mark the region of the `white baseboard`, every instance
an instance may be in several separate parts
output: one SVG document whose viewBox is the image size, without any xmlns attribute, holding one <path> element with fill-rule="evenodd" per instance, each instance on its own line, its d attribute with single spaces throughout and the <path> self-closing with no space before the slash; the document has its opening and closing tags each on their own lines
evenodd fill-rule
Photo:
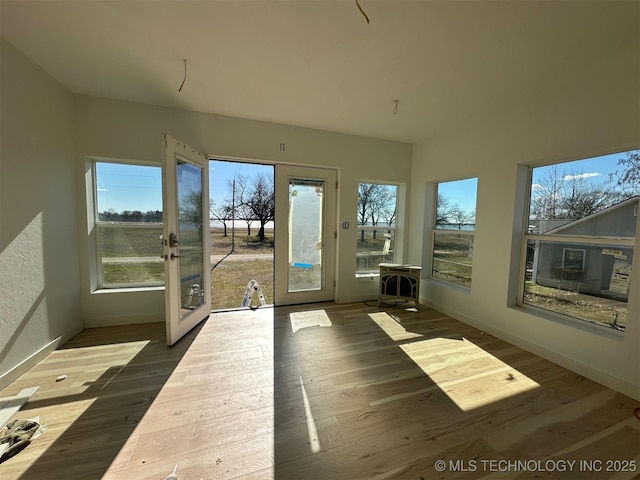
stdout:
<svg viewBox="0 0 640 480">
<path fill-rule="evenodd" d="M 85 320 L 85 328 L 109 327 L 114 326 L 119 326 L 136 324 L 149 323 L 165 322 L 165 317 L 163 313 L 156 313 L 158 314 L 153 314 L 130 316 L 123 316 L 103 318 L 91 318 Z"/>
<path fill-rule="evenodd" d="M 61 335 L 48 343 L 35 352 L 18 364 L 0 376 L 0 389 L 3 389 L 45 358 L 57 348 L 65 343 L 79 333 L 85 328 L 84 322 L 78 322 Z"/>
<path fill-rule="evenodd" d="M 453 318 L 507 342 L 522 349 L 605 386 L 640 401 L 640 387 L 608 374 L 588 365 L 578 362 L 555 351 L 550 350 L 496 328 L 477 319 L 464 314 L 444 305 L 421 298 L 421 303 Z"/>
</svg>

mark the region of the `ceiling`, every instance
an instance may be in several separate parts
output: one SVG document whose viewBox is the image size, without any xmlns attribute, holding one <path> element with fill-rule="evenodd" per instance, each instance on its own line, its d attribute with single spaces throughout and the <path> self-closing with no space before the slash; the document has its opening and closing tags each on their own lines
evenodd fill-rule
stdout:
<svg viewBox="0 0 640 480">
<path fill-rule="evenodd" d="M 609 61 L 622 55 L 638 60 L 640 1 L 440 1 L 358 0 L 370 21 L 369 25 L 352 0 L 268 1 L 24 1 L 0 0 L 1 35 L 74 93 L 78 93 L 413 143 L 473 120 L 478 121 L 489 112 L 513 112 L 537 99 L 552 102 L 598 69 L 619 68 L 625 63 Z M 610 74 L 625 75 L 638 70 L 637 62 L 631 64 Z"/>
</svg>

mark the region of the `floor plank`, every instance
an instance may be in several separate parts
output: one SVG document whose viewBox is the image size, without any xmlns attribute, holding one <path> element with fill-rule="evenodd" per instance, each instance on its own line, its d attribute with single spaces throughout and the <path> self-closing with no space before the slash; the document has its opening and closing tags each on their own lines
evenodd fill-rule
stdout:
<svg viewBox="0 0 640 480">
<path fill-rule="evenodd" d="M 0 464 L 0 479 L 164 479 L 177 464 L 179 479 L 314 479 L 559 478 L 558 470 L 522 468 L 499 469 L 500 462 L 520 461 L 522 466 L 574 464 L 574 471 L 562 471 L 562 478 L 637 478 L 640 465 L 640 422 L 633 415 L 636 401 L 428 308 L 417 312 L 395 307 L 324 303 L 308 305 L 215 313 L 172 348 L 164 346 L 164 324 L 86 329 L 0 392 L 0 396 L 10 396 L 33 384 L 41 388 L 15 417 L 38 418 L 48 429 L 21 453 Z M 636 471 L 607 472 L 607 462 L 618 468 L 636 466 Z M 55 381 L 63 373 L 67 379 Z"/>
</svg>

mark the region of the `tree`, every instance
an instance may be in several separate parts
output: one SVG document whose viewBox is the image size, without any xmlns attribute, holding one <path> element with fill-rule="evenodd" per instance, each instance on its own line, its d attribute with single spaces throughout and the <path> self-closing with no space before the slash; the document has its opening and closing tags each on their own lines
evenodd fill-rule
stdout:
<svg viewBox="0 0 640 480">
<path fill-rule="evenodd" d="M 456 204 L 450 211 L 449 215 L 451 220 L 449 223 L 457 224 L 459 230 L 461 230 L 463 225 L 464 225 L 471 219 L 471 215 Z"/>
<path fill-rule="evenodd" d="M 265 225 L 270 221 L 275 221 L 275 193 L 274 189 L 273 178 L 264 174 L 260 173 L 253 178 L 251 185 L 252 194 L 245 201 L 246 206 L 252 217 L 258 220 L 260 226 L 258 233 L 259 239 L 262 243 L 265 239 Z"/>
<path fill-rule="evenodd" d="M 383 185 L 377 184 L 372 192 L 371 203 L 371 222 L 373 226 L 378 225 L 381 219 L 386 219 L 389 226 L 391 223 L 395 217 L 396 205 L 396 200 L 395 191 L 387 185 Z M 376 230 L 373 230 L 372 234 L 374 239 L 376 238 Z"/>
<path fill-rule="evenodd" d="M 618 202 L 621 200 L 621 192 L 613 190 L 606 189 L 601 185 L 589 185 L 583 172 L 573 172 L 563 177 L 564 183 L 561 193 L 560 206 L 562 213 L 566 218 L 574 220 L 586 217 L 593 214 Z"/>
<path fill-rule="evenodd" d="M 617 203 L 626 198 L 620 190 L 606 188 L 604 183 L 597 184 L 586 180 L 592 175 L 579 171 L 568 171 L 561 169 L 559 165 L 553 165 L 540 180 L 538 184 L 533 186 L 531 208 L 531 217 L 540 220 L 560 219 L 567 220 L 576 220 L 593 214 Z"/>
<path fill-rule="evenodd" d="M 232 204 L 226 202 L 220 205 L 216 205 L 215 201 L 210 201 L 210 214 L 212 219 L 220 222 L 223 226 L 223 237 L 227 237 L 227 231 L 228 227 L 227 222 L 233 218 L 233 209 Z"/>
<path fill-rule="evenodd" d="M 437 194 L 436 209 L 436 225 L 457 225 L 459 230 L 466 224 L 475 222 L 475 210 L 469 211 L 464 210 L 459 204 L 446 197 L 440 193 Z"/>
<path fill-rule="evenodd" d="M 202 219 L 203 193 L 200 191 L 192 191 L 179 201 L 179 212 L 178 210 L 179 221 L 193 225 L 198 233 L 198 239 L 202 240 Z"/>
<path fill-rule="evenodd" d="M 626 197 L 640 195 L 640 150 L 631 151 L 625 152 L 625 158 L 618 159 L 618 165 L 624 168 L 617 170 L 609 176 L 609 179 L 622 189 Z"/>
<path fill-rule="evenodd" d="M 550 169 L 545 172 L 544 176 L 540 179 L 538 184 L 532 186 L 532 191 L 531 214 L 535 219 L 551 219 L 564 218 L 562 214 L 562 210 L 560 206 L 562 182 L 562 179 L 565 175 L 558 165 L 553 165 Z"/>
<path fill-rule="evenodd" d="M 235 200 L 233 203 L 235 210 L 234 218 L 245 221 L 247 225 L 247 235 L 251 236 L 251 225 L 254 219 L 252 216 L 252 212 L 248 206 L 247 201 L 250 195 L 248 181 L 248 177 L 244 175 L 236 175 L 233 180 L 228 181 L 228 189 L 235 193 Z"/>
<path fill-rule="evenodd" d="M 438 192 L 436 202 L 436 225 L 444 224 L 448 223 L 450 212 L 453 207 L 451 200 Z"/>
<path fill-rule="evenodd" d="M 236 201 L 235 199 L 236 217 L 243 220 L 247 223 L 247 234 L 251 236 L 251 225 L 256 219 L 259 223 L 260 227 L 257 235 L 262 243 L 265 239 L 265 225 L 269 222 L 275 220 L 275 194 L 273 177 L 260 173 L 251 179 L 245 176 L 239 175 L 234 179 Z M 230 182 L 231 189 L 233 182 Z"/>
<path fill-rule="evenodd" d="M 381 218 L 386 220 L 388 225 L 391 225 L 395 218 L 396 199 L 393 190 L 387 185 L 371 183 L 360 183 L 358 187 L 358 213 L 357 215 L 358 225 L 362 226 L 367 225 L 370 221 L 373 226 L 378 224 Z M 364 230 L 361 230 L 361 241 L 364 241 L 365 234 Z M 375 238 L 375 230 L 372 237 Z"/>
</svg>

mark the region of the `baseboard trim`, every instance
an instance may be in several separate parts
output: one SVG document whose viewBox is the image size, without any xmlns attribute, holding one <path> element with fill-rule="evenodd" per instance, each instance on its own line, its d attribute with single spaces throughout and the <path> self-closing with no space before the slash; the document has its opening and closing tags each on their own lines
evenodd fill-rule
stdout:
<svg viewBox="0 0 640 480">
<path fill-rule="evenodd" d="M 508 333 L 460 312 L 445 305 L 439 304 L 422 298 L 421 303 L 453 318 L 496 337 L 531 353 L 596 382 L 606 387 L 640 401 L 640 387 L 606 373 L 556 352 Z"/>
<path fill-rule="evenodd" d="M 84 322 L 79 322 L 58 337 L 46 344 L 21 362 L 0 376 L 0 389 L 3 389 L 17 379 L 31 368 L 36 365 L 51 353 L 83 330 L 84 328 Z"/>
<path fill-rule="evenodd" d="M 129 325 L 135 324 L 150 323 L 165 322 L 165 317 L 163 313 L 158 313 L 156 314 L 151 314 L 131 316 L 123 316 L 103 318 L 94 318 L 85 320 L 85 328 L 107 327 Z"/>
</svg>

